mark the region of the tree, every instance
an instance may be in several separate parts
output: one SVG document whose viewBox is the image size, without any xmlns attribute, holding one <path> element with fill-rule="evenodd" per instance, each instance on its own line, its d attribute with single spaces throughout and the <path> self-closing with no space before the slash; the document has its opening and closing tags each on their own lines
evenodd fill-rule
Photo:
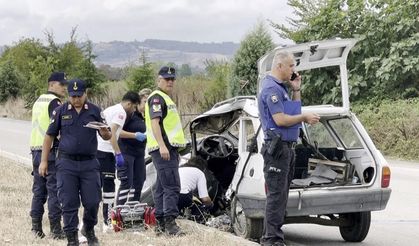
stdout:
<svg viewBox="0 0 419 246">
<path fill-rule="evenodd" d="M 224 61 L 220 61 L 206 60 L 205 63 L 206 67 L 205 69 L 207 74 L 209 86 L 205 91 L 202 100 L 198 101 L 201 110 L 205 111 L 212 107 L 216 103 L 220 101 L 225 100 L 227 96 L 227 90 L 229 78 L 229 74 L 231 73 L 231 66 L 228 62 Z"/>
<path fill-rule="evenodd" d="M 235 55 L 232 65 L 232 78 L 229 85 L 229 91 L 232 96 L 241 95 L 256 95 L 257 89 L 257 79 L 258 77 L 257 62 L 259 58 L 274 47 L 274 44 L 270 35 L 265 25 L 260 21 L 251 32 L 245 36 L 245 38 L 241 41 L 240 46 Z"/>
<path fill-rule="evenodd" d="M 13 46 L 6 48 L 0 59 L 0 62 L 11 62 L 17 74 L 19 74 L 26 83 L 23 83 L 19 86 L 15 87 L 18 92 L 20 91 L 26 102 L 26 107 L 31 107 L 33 103 L 39 95 L 46 91 L 47 85 L 47 80 L 51 72 L 56 71 L 62 71 L 66 72 L 69 78 L 73 78 L 78 77 L 86 81 L 89 89 L 88 93 L 97 96 L 102 95 L 104 89 L 102 85 L 105 80 L 105 76 L 98 70 L 94 64 L 94 60 L 96 57 L 93 53 L 92 41 L 88 41 L 84 43 L 77 42 L 76 32 L 76 28 L 73 28 L 70 37 L 70 41 L 58 46 L 54 40 L 54 36 L 52 32 L 46 32 L 46 36 L 48 44 L 47 46 L 43 45 L 38 39 L 22 39 Z"/>
<path fill-rule="evenodd" d="M 385 98 L 406 98 L 419 96 L 419 59 L 417 55 L 419 51 L 419 20 L 417 16 L 419 9 L 419 2 L 414 0 L 399 1 L 377 0 L 355 0 L 351 1 L 341 0 L 289 0 L 288 4 L 294 8 L 297 18 L 289 20 L 290 27 L 271 23 L 281 37 L 291 39 L 298 43 L 316 40 L 331 39 L 336 37 L 347 38 L 358 38 L 359 40 L 348 59 L 349 79 L 351 101 L 378 100 Z M 336 69 L 329 69 L 324 72 L 312 71 L 304 74 L 304 100 L 309 103 L 335 103 L 340 101 L 340 90 L 337 85 L 338 73 Z"/>
<path fill-rule="evenodd" d="M 53 57 L 45 57 L 39 56 L 30 62 L 30 77 L 28 82 L 23 87 L 23 96 L 25 100 L 25 107 L 31 108 L 34 103 L 39 96 L 47 91 L 48 85 L 48 78 L 53 70 L 56 62 Z"/>
<path fill-rule="evenodd" d="M 46 58 L 48 55 L 48 51 L 43 45 L 39 39 L 25 38 L 20 40 L 12 46 L 7 46 L 0 59 L 0 61 L 7 62 L 12 62 L 15 67 L 25 80 L 29 80 L 30 77 L 31 61 L 35 60 L 39 56 Z"/>
<path fill-rule="evenodd" d="M 96 57 L 93 53 L 93 48 L 92 43 L 89 39 L 81 49 L 83 53 L 83 57 L 77 65 L 77 70 L 72 74 L 76 77 L 83 79 L 86 83 L 86 87 L 89 88 L 88 93 L 97 97 L 101 96 L 104 92 L 103 83 L 105 81 L 105 77 L 96 67 L 93 62 Z"/>
<path fill-rule="evenodd" d="M 180 68 L 178 68 L 177 73 L 178 76 L 181 77 L 185 77 L 190 76 L 192 75 L 192 71 L 189 65 L 190 64 L 182 64 Z"/>
<path fill-rule="evenodd" d="M 24 83 L 24 75 L 20 74 L 17 68 L 13 63 L 11 60 L 6 60 L 0 64 L 0 102 L 4 102 L 11 97 L 17 97 L 19 93 L 19 89 Z"/>
<path fill-rule="evenodd" d="M 139 58 L 140 64 L 139 66 L 134 66 L 130 69 L 127 82 L 129 90 L 135 91 L 139 92 L 138 91 L 144 88 L 153 88 L 155 85 L 155 74 L 156 74 L 153 68 L 152 63 L 148 62 L 147 59 L 146 52 L 144 51 L 143 50 Z"/>
</svg>

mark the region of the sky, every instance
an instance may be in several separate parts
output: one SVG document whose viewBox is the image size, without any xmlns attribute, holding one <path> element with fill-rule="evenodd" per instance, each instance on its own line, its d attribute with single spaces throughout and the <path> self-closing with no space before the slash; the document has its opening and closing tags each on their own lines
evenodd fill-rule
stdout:
<svg viewBox="0 0 419 246">
<path fill-rule="evenodd" d="M 230 41 L 238 43 L 249 33 L 260 19 L 264 22 L 269 19 L 276 23 L 286 23 L 286 17 L 292 17 L 292 8 L 288 6 L 286 0 L 168 0 L 164 1 L 158 0 L 58 0 L 0 0 L 0 45 L 10 45 L 24 37 L 33 37 L 45 41 L 45 31 L 52 32 L 56 42 L 60 43 L 68 41 L 73 27 L 77 27 L 77 36 L 80 41 L 89 39 L 94 42 L 123 41 L 142 41 L 146 39 L 160 39 L 184 41 L 211 42 L 219 42 Z M 275 43 L 284 43 L 268 24 L 267 24 Z"/>
</svg>

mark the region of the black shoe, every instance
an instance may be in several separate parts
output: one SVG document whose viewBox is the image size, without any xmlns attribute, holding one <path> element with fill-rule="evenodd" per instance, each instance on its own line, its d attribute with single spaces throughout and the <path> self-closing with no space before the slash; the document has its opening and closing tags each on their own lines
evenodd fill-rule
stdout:
<svg viewBox="0 0 419 246">
<path fill-rule="evenodd" d="M 45 236 L 45 235 L 42 229 L 42 218 L 32 218 L 32 228 L 31 230 L 34 236 L 40 238 L 44 238 Z"/>
<path fill-rule="evenodd" d="M 82 229 L 81 230 L 81 234 L 87 238 L 88 244 L 90 246 L 98 246 L 100 245 L 98 239 L 95 235 L 94 228 L 88 229 L 83 225 Z"/>
<path fill-rule="evenodd" d="M 176 223 L 175 218 L 174 216 L 169 216 L 165 218 L 165 231 L 166 235 L 173 236 L 184 236 L 185 234 L 181 229 Z"/>
<path fill-rule="evenodd" d="M 163 217 L 156 217 L 156 226 L 154 230 L 157 236 L 158 236 L 162 235 L 165 231 L 165 221 Z"/>
<path fill-rule="evenodd" d="M 62 229 L 61 224 L 61 220 L 59 219 L 57 220 L 50 220 L 50 226 L 51 234 L 52 238 L 58 240 L 67 238 L 66 237 L 66 236 Z"/>
<path fill-rule="evenodd" d="M 79 246 L 78 233 L 77 231 L 73 232 L 66 232 L 67 242 L 68 240 L 67 246 Z"/>
</svg>

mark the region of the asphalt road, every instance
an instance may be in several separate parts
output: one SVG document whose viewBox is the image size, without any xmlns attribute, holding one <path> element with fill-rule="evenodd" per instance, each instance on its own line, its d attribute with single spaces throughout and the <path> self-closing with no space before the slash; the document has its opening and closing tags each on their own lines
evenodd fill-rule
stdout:
<svg viewBox="0 0 419 246">
<path fill-rule="evenodd" d="M 369 233 L 366 239 L 361 243 L 364 246 L 392 245 L 403 246 L 418 245 L 419 235 L 419 163 L 393 160 L 389 160 L 391 168 L 391 182 L 392 194 L 385 210 L 372 213 L 372 221 Z M 30 165 L 29 143 L 30 129 L 30 122 L 2 118 L 0 122 L 0 155 L 16 160 L 19 162 Z M 316 245 L 321 246 L 344 245 L 361 245 L 359 244 L 343 242 L 337 227 L 330 227 L 314 225 L 300 224 L 291 224 L 284 227 L 287 245 Z"/>
</svg>

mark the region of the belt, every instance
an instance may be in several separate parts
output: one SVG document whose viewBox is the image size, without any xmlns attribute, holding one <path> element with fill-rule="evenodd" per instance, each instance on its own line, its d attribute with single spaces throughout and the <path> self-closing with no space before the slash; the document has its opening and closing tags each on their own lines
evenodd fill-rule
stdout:
<svg viewBox="0 0 419 246">
<path fill-rule="evenodd" d="M 282 141 L 283 145 L 285 145 L 289 147 L 290 148 L 294 149 L 297 143 L 296 141 Z"/>
<path fill-rule="evenodd" d="M 57 157 L 58 159 L 62 158 L 63 159 L 67 159 L 75 161 L 83 161 L 95 159 L 96 156 L 94 155 L 74 155 L 61 152 L 59 152 Z"/>
</svg>

